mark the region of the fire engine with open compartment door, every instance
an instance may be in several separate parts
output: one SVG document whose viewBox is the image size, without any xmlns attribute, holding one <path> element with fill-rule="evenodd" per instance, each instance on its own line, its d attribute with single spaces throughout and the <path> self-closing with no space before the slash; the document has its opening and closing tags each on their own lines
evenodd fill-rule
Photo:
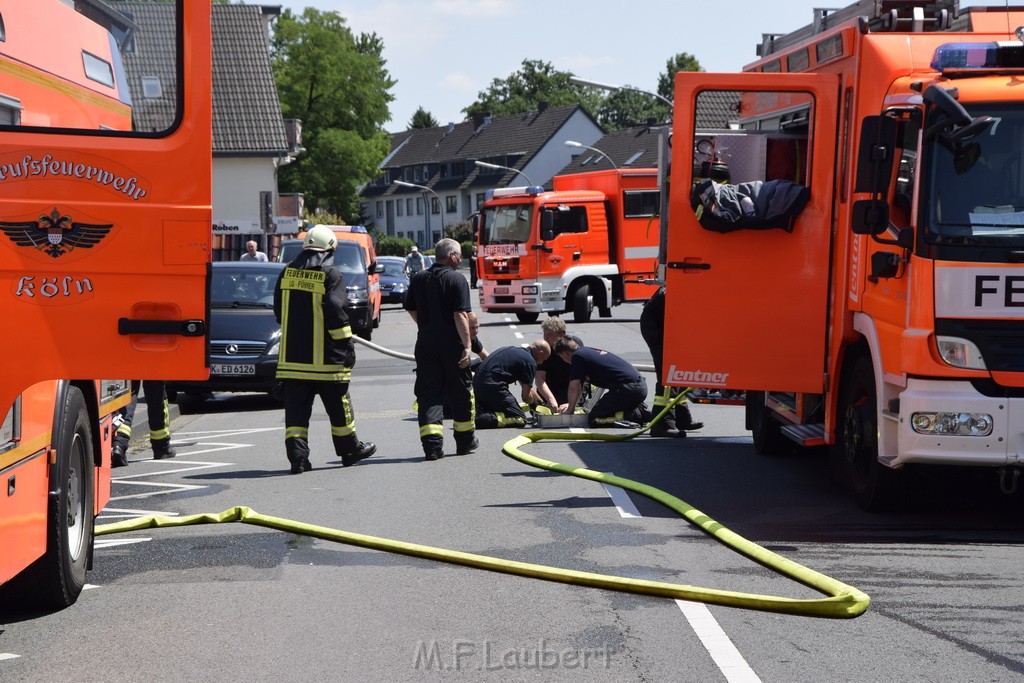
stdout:
<svg viewBox="0 0 1024 683">
<path fill-rule="evenodd" d="M 647 300 L 655 291 L 659 237 L 657 213 L 659 197 L 656 169 L 617 169 L 554 176 L 552 192 L 537 186 L 488 190 L 478 221 L 477 265 L 480 307 L 487 312 L 513 312 L 521 322 L 535 322 L 542 312 L 554 314 L 572 311 L 575 322 L 588 322 L 596 306 L 601 317 L 611 317 L 611 307 L 627 301 Z"/>
<path fill-rule="evenodd" d="M 6 326 L 0 338 L 0 403 L 4 414 L 0 435 L 0 474 L 5 485 L 0 501 L 0 573 L 3 598 L 19 597 L 34 605 L 64 607 L 77 600 L 92 560 L 94 519 L 110 498 L 110 454 L 115 412 L 129 401 L 128 381 L 94 378 L 199 379 L 207 376 L 206 326 L 211 232 L 212 111 L 210 0 L 181 0 L 154 6 L 162 26 L 173 28 L 162 47 L 176 59 L 163 86 L 175 104 L 159 117 L 148 108 L 133 107 L 124 60 L 155 45 L 133 44 L 142 14 L 132 18 L 102 0 L 3 0 L 0 5 L 3 46 L 0 62 L 0 304 Z"/>
<path fill-rule="evenodd" d="M 832 468 L 866 509 L 882 509 L 900 501 L 907 466 L 957 465 L 993 468 L 1005 492 L 1015 491 L 1024 456 L 1024 165 L 1024 94 L 1018 86 L 1024 75 L 1024 9 L 1000 7 L 959 9 L 957 2 L 863 2 L 838 10 L 815 10 L 813 23 L 785 36 L 767 36 L 758 60 L 739 74 L 680 73 L 676 76 L 673 166 L 666 273 L 669 310 L 685 301 L 686 315 L 668 318 L 664 364 L 667 384 L 748 389 L 746 415 L 758 451 L 771 454 L 790 444 L 829 446 Z M 703 217 L 717 206 L 692 195 L 685 144 L 695 134 L 692 114 L 703 97 L 729 95 L 737 129 L 764 142 L 763 164 L 753 176 L 731 178 L 729 193 L 706 192 L 707 197 L 755 197 L 757 218 L 767 202 L 743 183 L 787 183 L 810 190 L 808 203 L 794 219 L 724 231 Z M 692 335 L 693 321 L 700 321 L 704 334 Z"/>
</svg>

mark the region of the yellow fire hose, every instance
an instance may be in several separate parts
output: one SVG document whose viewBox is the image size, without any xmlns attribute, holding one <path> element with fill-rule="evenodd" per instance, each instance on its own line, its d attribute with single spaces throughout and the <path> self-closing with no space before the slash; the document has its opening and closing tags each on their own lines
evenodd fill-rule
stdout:
<svg viewBox="0 0 1024 683">
<path fill-rule="evenodd" d="M 520 450 L 522 446 L 544 440 L 599 441 L 625 441 L 642 434 L 686 396 L 682 392 L 645 427 L 628 434 L 609 434 L 561 432 L 531 432 L 522 434 L 506 442 L 502 449 L 505 454 L 529 466 L 562 473 L 634 491 L 666 505 L 722 544 L 780 574 L 821 592 L 829 597 L 802 599 L 744 593 L 592 573 L 521 562 L 364 535 L 261 514 L 241 505 L 217 514 L 200 514 L 178 517 L 150 516 L 97 526 L 94 533 L 101 535 L 155 528 L 229 522 L 241 522 L 351 545 L 561 583 L 756 610 L 828 618 L 852 618 L 866 612 L 870 597 L 856 588 L 803 566 L 745 539 L 681 500 L 654 487 L 620 477 L 583 468 L 571 467 L 532 456 Z"/>
</svg>

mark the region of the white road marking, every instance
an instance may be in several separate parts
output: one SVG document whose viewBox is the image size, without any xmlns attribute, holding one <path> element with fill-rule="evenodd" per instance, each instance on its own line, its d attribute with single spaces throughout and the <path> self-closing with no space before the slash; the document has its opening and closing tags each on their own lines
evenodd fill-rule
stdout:
<svg viewBox="0 0 1024 683">
<path fill-rule="evenodd" d="M 21 656 L 16 654 L 10 653 L 0 653 L 0 660 L 7 660 L 11 659 L 18 658 Z"/>
<path fill-rule="evenodd" d="M 685 617 L 721 672 L 730 683 L 759 683 L 760 679 L 743 657 L 713 616 L 705 604 L 681 600 L 675 600 Z M 612 485 L 602 484 L 622 518 L 638 518 L 642 516 L 624 489 Z"/>
<path fill-rule="evenodd" d="M 517 339 L 523 339 L 524 337 L 523 333 L 515 332 L 514 335 Z"/>
<path fill-rule="evenodd" d="M 623 488 L 607 484 L 602 484 L 619 513 L 622 518 L 638 518 L 642 517 L 635 505 Z"/>
<path fill-rule="evenodd" d="M 731 683 L 747 683 L 757 682 L 761 680 L 746 661 L 713 616 L 706 604 L 681 600 L 675 601 L 724 676 Z"/>
<path fill-rule="evenodd" d="M 100 549 L 126 545 L 130 545 L 140 543 L 152 541 L 152 537 L 143 537 L 126 539 L 122 538 L 112 538 L 102 537 L 96 539 L 94 542 L 94 547 Z"/>
</svg>

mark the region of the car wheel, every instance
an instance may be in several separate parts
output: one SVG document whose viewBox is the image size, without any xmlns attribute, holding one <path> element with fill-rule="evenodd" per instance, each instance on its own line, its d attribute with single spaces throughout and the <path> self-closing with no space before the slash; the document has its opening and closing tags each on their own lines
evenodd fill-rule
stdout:
<svg viewBox="0 0 1024 683">
<path fill-rule="evenodd" d="M 516 316 L 519 322 L 526 324 L 531 324 L 537 321 L 539 317 L 539 313 L 533 312 L 517 311 Z"/>
</svg>

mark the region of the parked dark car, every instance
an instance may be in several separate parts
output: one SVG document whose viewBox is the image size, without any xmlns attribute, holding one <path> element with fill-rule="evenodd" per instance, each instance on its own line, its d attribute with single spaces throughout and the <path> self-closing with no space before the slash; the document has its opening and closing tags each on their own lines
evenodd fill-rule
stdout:
<svg viewBox="0 0 1024 683">
<path fill-rule="evenodd" d="M 410 279 L 404 273 L 405 258 L 394 256 L 378 256 L 378 264 L 384 267 L 380 275 L 380 286 L 382 294 L 382 303 L 394 303 L 403 304 L 405 299 Z"/>
<path fill-rule="evenodd" d="M 355 242 L 339 240 L 334 255 L 334 263 L 344 280 L 347 292 L 347 303 L 345 307 L 353 333 L 367 340 L 371 339 L 373 328 L 379 326 L 379 317 L 375 321 L 370 303 L 369 265 L 366 261 L 365 250 Z M 282 240 L 277 258 L 283 264 L 289 264 L 302 250 L 302 240 L 296 239 Z"/>
<path fill-rule="evenodd" d="M 167 386 L 169 398 L 183 392 L 189 399 L 201 400 L 213 392 L 265 392 L 281 399 L 281 387 L 275 375 L 278 360 L 280 329 L 273 312 L 274 288 L 285 266 L 278 263 L 234 262 L 214 262 L 212 266 L 210 335 L 210 379 L 202 381 L 168 381 Z"/>
</svg>

